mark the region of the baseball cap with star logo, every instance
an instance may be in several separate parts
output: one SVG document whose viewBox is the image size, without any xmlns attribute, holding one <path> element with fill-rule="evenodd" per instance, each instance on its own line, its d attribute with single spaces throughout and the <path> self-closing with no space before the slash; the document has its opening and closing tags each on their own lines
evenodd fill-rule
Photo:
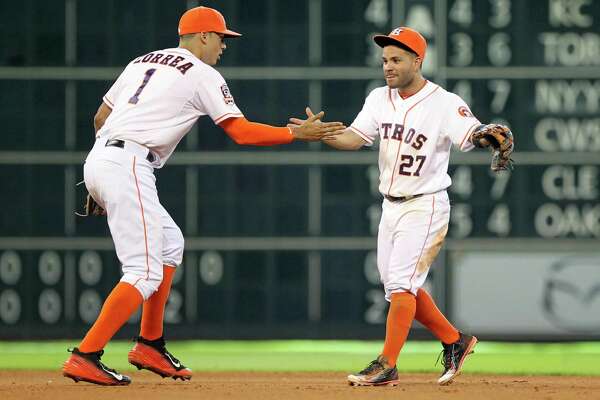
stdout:
<svg viewBox="0 0 600 400">
<path fill-rule="evenodd" d="M 383 47 L 390 45 L 400 45 L 409 49 L 423 59 L 425 56 L 427 45 L 425 38 L 417 31 L 407 27 L 399 27 L 392 31 L 389 35 L 376 35 L 373 39 L 378 46 Z"/>
<path fill-rule="evenodd" d="M 241 34 L 227 29 L 224 17 L 220 12 L 212 8 L 200 6 L 187 10 L 180 18 L 178 29 L 179 36 L 193 33 L 206 32 L 213 32 L 222 34 L 226 37 L 237 37 L 242 36 Z"/>
</svg>

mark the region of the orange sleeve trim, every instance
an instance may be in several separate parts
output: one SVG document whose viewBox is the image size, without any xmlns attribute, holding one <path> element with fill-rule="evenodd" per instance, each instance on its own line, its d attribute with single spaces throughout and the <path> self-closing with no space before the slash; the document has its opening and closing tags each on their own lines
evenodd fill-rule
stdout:
<svg viewBox="0 0 600 400">
<path fill-rule="evenodd" d="M 373 140 L 357 128 L 353 126 L 350 126 L 349 128 L 358 135 L 366 141 L 367 143 L 372 144 L 373 142 Z"/>
<path fill-rule="evenodd" d="M 287 127 L 278 127 L 249 121 L 243 117 L 229 117 L 218 124 L 237 144 L 246 145 L 269 146 L 274 145 L 291 143 L 294 138 L 291 129 Z"/>
<path fill-rule="evenodd" d="M 219 124 L 223 121 L 229 118 L 234 118 L 243 117 L 243 114 L 239 113 L 226 113 L 214 119 L 215 124 Z"/>
<path fill-rule="evenodd" d="M 469 128 L 466 134 L 460 144 L 459 148 L 462 149 L 465 142 L 470 136 L 475 127 L 480 125 L 480 123 L 475 123 Z"/>
</svg>

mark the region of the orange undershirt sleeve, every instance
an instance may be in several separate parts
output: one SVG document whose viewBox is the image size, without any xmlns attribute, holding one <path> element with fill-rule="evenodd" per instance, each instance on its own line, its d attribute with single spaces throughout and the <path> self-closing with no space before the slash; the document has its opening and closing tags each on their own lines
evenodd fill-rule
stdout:
<svg viewBox="0 0 600 400">
<path fill-rule="evenodd" d="M 251 122 L 242 116 L 237 118 L 229 118 L 219 123 L 219 125 L 237 144 L 246 145 L 266 146 L 291 143 L 294 139 L 290 129 L 286 127 L 276 127 L 264 124 Z"/>
</svg>

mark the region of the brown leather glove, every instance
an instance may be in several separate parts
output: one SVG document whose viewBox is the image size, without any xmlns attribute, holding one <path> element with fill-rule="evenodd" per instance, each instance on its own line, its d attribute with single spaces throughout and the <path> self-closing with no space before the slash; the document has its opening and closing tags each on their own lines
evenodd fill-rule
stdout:
<svg viewBox="0 0 600 400">
<path fill-rule="evenodd" d="M 473 145 L 480 148 L 485 148 L 490 147 L 492 151 L 491 169 L 495 172 L 513 169 L 513 161 L 510 157 L 514 149 L 514 140 L 513 135 L 509 128 L 503 125 L 495 124 L 490 124 L 486 125 L 480 125 L 471 135 L 470 140 Z"/>
<path fill-rule="evenodd" d="M 91 215 L 98 216 L 106 216 L 106 211 L 94 200 L 92 196 L 88 193 L 84 205 L 84 212 L 82 213 L 75 212 L 75 214 L 82 217 L 86 217 Z"/>
</svg>

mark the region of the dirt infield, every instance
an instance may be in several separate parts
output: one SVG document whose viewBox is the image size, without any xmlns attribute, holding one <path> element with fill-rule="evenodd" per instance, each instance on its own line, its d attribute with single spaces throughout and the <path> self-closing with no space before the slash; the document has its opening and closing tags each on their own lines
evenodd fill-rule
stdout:
<svg viewBox="0 0 600 400">
<path fill-rule="evenodd" d="M 5 371 L 0 371 L 0 399 L 7 400 L 17 399 L 88 400 L 126 399 L 131 400 L 178 399 L 259 399 L 263 400 L 276 399 L 292 400 L 297 399 L 409 399 L 413 400 L 428 399 L 529 399 L 589 399 L 598 398 L 600 391 L 600 377 L 509 376 L 464 375 L 451 385 L 443 387 L 435 385 L 435 374 L 401 374 L 402 385 L 394 387 L 351 387 L 345 384 L 345 374 L 336 373 L 196 373 L 192 381 L 185 382 L 163 379 L 148 372 L 137 372 L 132 374 L 133 383 L 127 387 L 104 387 L 83 383 L 76 383 L 61 376 L 59 372 L 21 371 Z"/>
</svg>

